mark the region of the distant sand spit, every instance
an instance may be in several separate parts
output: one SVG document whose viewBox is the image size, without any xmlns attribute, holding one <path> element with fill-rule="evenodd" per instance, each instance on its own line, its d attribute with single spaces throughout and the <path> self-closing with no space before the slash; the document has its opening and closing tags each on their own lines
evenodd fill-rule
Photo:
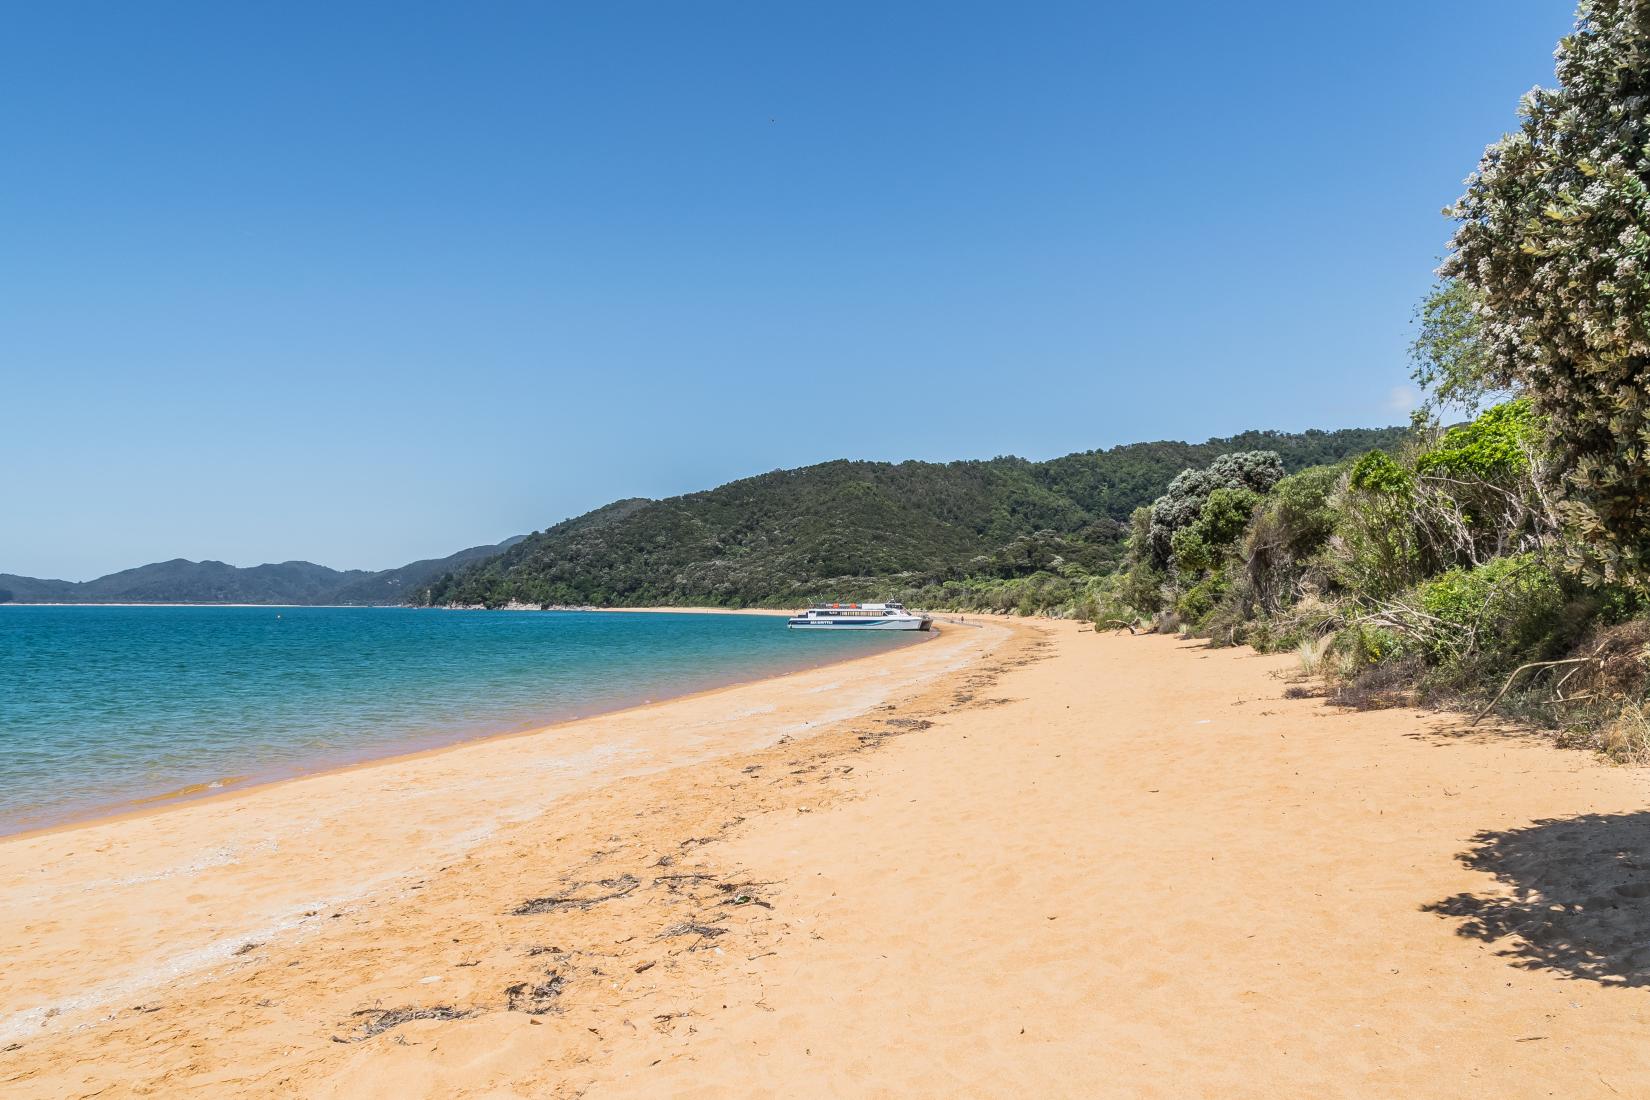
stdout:
<svg viewBox="0 0 1650 1100">
<path fill-rule="evenodd" d="M 991 622 L 885 655 L 559 727 L 0 845 L 0 934 L 8 944 L 0 1080 L 5 1095 L 602 1096 L 1625 1096 L 1650 1094 L 1650 816 L 1646 778 L 1511 730 L 1465 730 L 1457 718 L 1399 710 L 1358 714 L 1283 696 L 1290 661 L 1161 637 L 1099 636 L 1070 624 Z"/>
</svg>

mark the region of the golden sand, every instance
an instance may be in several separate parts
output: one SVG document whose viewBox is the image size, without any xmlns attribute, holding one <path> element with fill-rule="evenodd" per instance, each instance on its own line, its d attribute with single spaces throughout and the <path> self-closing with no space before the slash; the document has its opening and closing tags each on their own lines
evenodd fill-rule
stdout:
<svg viewBox="0 0 1650 1100">
<path fill-rule="evenodd" d="M 997 621 L 882 656 L 556 727 L 1 843 L 0 1091 L 9 1096 L 846 1096 L 1628 1096 L 1649 1094 L 1650 844 L 1645 777 L 1510 731 L 1464 731 L 1458 719 L 1403 710 L 1354 714 L 1283 696 L 1289 661 L 1158 637 L 1097 636 L 1070 625 Z"/>
<path fill-rule="evenodd" d="M 131 800 L 132 805 L 144 805 L 180 801 L 214 793 L 246 783 L 251 777 L 247 775 L 233 775 L 206 782 L 189 784 L 158 794 Z"/>
</svg>

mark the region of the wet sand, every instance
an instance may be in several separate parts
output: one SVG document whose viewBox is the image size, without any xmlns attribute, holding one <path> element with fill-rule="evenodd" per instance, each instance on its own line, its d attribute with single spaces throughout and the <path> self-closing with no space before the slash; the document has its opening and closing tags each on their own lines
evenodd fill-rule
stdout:
<svg viewBox="0 0 1650 1100">
<path fill-rule="evenodd" d="M 993 621 L 875 658 L 571 724 L 558 733 L 480 743 L 0 845 L 0 927 L 10 964 L 0 976 L 0 1084 L 7 1095 L 602 1096 L 704 1095 L 1625 1096 L 1650 1092 L 1650 818 L 1645 777 L 1512 730 L 1464 730 L 1460 718 L 1404 710 L 1354 714 L 1283 696 L 1291 661 L 1164 638 L 1097 635 L 1070 624 Z"/>
</svg>

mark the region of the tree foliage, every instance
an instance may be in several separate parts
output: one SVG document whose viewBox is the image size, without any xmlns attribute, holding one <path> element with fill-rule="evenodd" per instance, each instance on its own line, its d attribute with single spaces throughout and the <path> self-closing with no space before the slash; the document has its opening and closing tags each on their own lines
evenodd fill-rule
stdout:
<svg viewBox="0 0 1650 1100">
<path fill-rule="evenodd" d="M 1182 470 L 1170 483 L 1167 492 L 1152 504 L 1150 543 L 1153 564 L 1159 568 L 1167 567 L 1175 555 L 1174 541 L 1176 534 L 1197 521 L 1207 500 L 1218 489 L 1245 489 L 1258 494 L 1266 493 L 1286 474 L 1282 460 L 1277 452 L 1268 450 L 1230 453 L 1219 457 L 1206 468 Z"/>
<path fill-rule="evenodd" d="M 1450 409 L 1472 415 L 1495 394 L 1510 388 L 1511 380 L 1498 373 L 1480 338 L 1480 323 L 1475 292 L 1467 281 L 1450 278 L 1437 283 L 1416 311 L 1417 334 L 1410 348 L 1412 378 L 1427 396 L 1420 418 L 1432 421 L 1441 410 Z"/>
<path fill-rule="evenodd" d="M 1187 470 L 1135 527 L 1124 568 L 1107 595 L 1153 617 L 1158 629 L 1182 629 L 1220 641 L 1298 648 L 1302 670 L 1325 677 L 1342 704 L 1361 706 L 1425 698 L 1452 701 L 1473 695 L 1543 716 L 1570 733 L 1633 715 L 1641 744 L 1650 686 L 1643 617 L 1650 602 L 1650 0 L 1587 0 L 1558 54 L 1558 89 L 1534 91 L 1523 104 L 1521 130 L 1489 149 L 1453 212 L 1460 222 L 1440 282 L 1418 309 L 1413 378 L 1429 392 L 1412 437 L 1327 468 L 1303 470 L 1265 492 L 1215 487 L 1209 470 Z M 1440 430 L 1441 409 L 1466 411 L 1471 421 Z"/>
<path fill-rule="evenodd" d="M 1557 56 L 1558 87 L 1529 92 L 1521 105 L 1521 129 L 1489 147 L 1452 213 L 1460 220 L 1443 273 L 1466 288 L 1475 301 L 1476 335 L 1489 375 L 1511 381 L 1530 396 L 1548 428 L 1570 487 L 1569 512 L 1579 539 L 1575 561 L 1597 582 L 1643 583 L 1650 566 L 1650 179 L 1650 0 L 1585 0 L 1574 33 L 1561 41 Z"/>
<path fill-rule="evenodd" d="M 1401 438 L 1403 429 L 1352 429 L 1340 432 L 1256 433 L 1199 444 L 1149 443 L 1075 454 L 1042 463 L 1013 458 L 947 463 L 835 462 L 748 478 L 712 490 L 660 501 L 626 501 L 537 533 L 500 554 L 438 579 L 423 595 L 428 602 L 496 606 L 513 601 L 542 605 L 704 604 L 714 606 L 795 605 L 826 597 L 871 598 L 898 596 L 915 605 L 954 606 L 1068 607 L 1085 598 L 1093 578 L 1113 570 L 1123 555 L 1131 512 L 1155 498 L 1187 462 L 1222 470 L 1209 488 L 1225 485 L 1263 491 L 1290 469 L 1334 459 Z M 1268 445 L 1265 459 L 1231 456 L 1232 451 L 1251 451 L 1258 442 Z"/>
<path fill-rule="evenodd" d="M 1417 456 L 1416 465 L 1418 474 L 1502 480 L 1514 478 L 1525 472 L 1531 464 L 1532 450 L 1540 445 L 1542 431 L 1528 399 L 1517 399 L 1489 409 L 1472 422 L 1452 427 L 1446 431 L 1438 443 Z"/>
<path fill-rule="evenodd" d="M 1302 595 L 1301 585 L 1334 532 L 1338 518 L 1333 498 L 1345 472 L 1338 466 L 1316 466 L 1282 479 L 1256 512 L 1244 539 L 1242 555 L 1258 611 L 1274 613 Z"/>
</svg>

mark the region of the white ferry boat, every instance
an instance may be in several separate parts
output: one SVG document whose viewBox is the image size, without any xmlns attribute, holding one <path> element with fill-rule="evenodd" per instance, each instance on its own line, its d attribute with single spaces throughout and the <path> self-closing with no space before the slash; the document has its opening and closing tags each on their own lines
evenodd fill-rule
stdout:
<svg viewBox="0 0 1650 1100">
<path fill-rule="evenodd" d="M 905 609 L 901 603 L 837 603 L 816 605 L 788 619 L 789 628 L 848 628 L 866 630 L 930 630 L 933 622 L 929 616 L 913 614 Z"/>
</svg>

